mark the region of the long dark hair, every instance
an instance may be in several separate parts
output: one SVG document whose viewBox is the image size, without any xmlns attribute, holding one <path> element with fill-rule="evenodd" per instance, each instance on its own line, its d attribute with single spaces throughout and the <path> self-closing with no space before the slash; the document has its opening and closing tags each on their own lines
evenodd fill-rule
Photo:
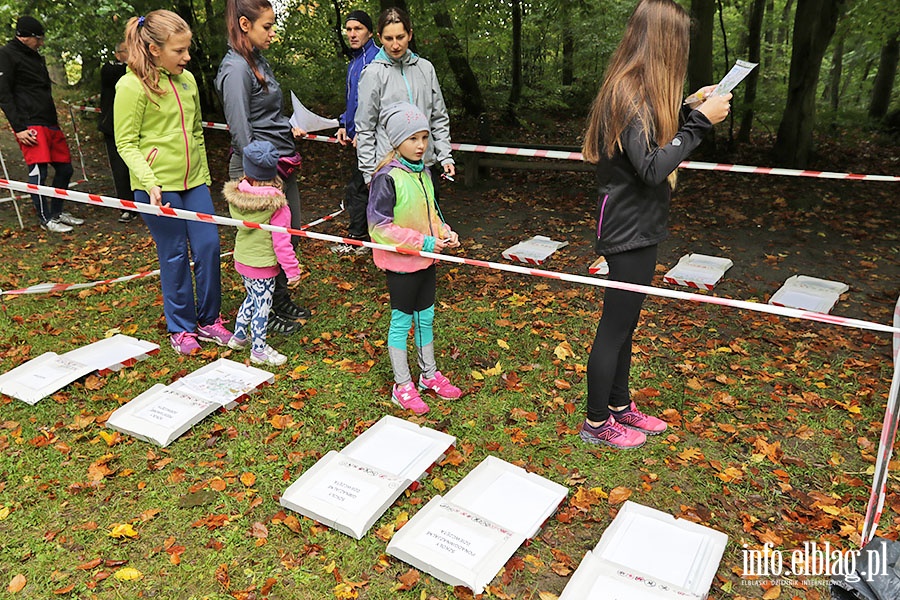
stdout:
<svg viewBox="0 0 900 600">
<path fill-rule="evenodd" d="M 260 17 L 263 11 L 270 9 L 274 11 L 273 7 L 269 0 L 227 0 L 226 7 L 226 25 L 228 32 L 229 43 L 234 50 L 244 58 L 250 67 L 256 79 L 267 93 L 268 91 L 265 76 L 259 69 L 253 54 L 254 48 L 247 36 L 240 26 L 240 17 L 245 17 L 252 23 L 256 22 Z"/>
</svg>

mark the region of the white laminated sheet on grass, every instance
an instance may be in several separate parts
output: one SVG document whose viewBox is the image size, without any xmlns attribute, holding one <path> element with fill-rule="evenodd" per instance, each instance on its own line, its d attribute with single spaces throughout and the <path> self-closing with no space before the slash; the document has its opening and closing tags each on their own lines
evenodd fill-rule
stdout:
<svg viewBox="0 0 900 600">
<path fill-rule="evenodd" d="M 627 500 L 594 549 L 588 552 L 564 589 L 559 600 L 660 600 L 685 598 L 703 600 L 707 596 L 727 543 L 727 535 L 711 528 L 673 517 L 667 513 Z"/>
<path fill-rule="evenodd" d="M 387 549 L 388 553 L 450 585 L 467 587 L 479 595 L 523 542 L 536 534 L 567 496 L 567 488 L 490 455 L 443 497 L 437 495 L 392 537 Z"/>
<path fill-rule="evenodd" d="M 538 235 L 517 244 L 503 251 L 502 256 L 507 260 L 517 261 L 528 264 L 538 265 L 543 263 L 557 250 L 568 245 L 568 242 L 561 242 L 552 240 L 545 236 Z"/>
<path fill-rule="evenodd" d="M 182 391 L 160 384 L 156 384 L 113 412 L 106 422 L 107 427 L 149 442 L 165 447 L 221 406 L 217 403 L 195 397 Z"/>
<path fill-rule="evenodd" d="M 0 393 L 13 397 L 32 405 L 84 376 L 96 371 L 102 374 L 122 368 L 159 351 L 159 345 L 119 334 L 84 346 L 60 355 L 53 352 L 47 352 L 5 373 L 0 376 Z"/>
<path fill-rule="evenodd" d="M 712 290 L 724 275 L 727 270 L 732 267 L 733 263 L 730 259 L 699 254 L 687 254 L 681 258 L 677 264 L 664 275 L 664 281 L 671 284 L 684 286 L 696 289 Z"/>
<path fill-rule="evenodd" d="M 221 358 L 186 375 L 169 386 L 201 399 L 215 403 L 226 409 L 232 408 L 249 395 L 263 386 L 274 383 L 274 375 L 270 372 L 225 358 Z"/>
<path fill-rule="evenodd" d="M 330 451 L 288 487 L 279 501 L 283 506 L 360 540 L 405 489 L 416 486 L 418 481 L 455 445 L 455 437 L 387 415 L 355 439 L 340 452 Z"/>
<path fill-rule="evenodd" d="M 794 308 L 821 313 L 829 313 L 836 303 L 841 295 L 849 290 L 849 286 L 844 283 L 800 275 L 796 275 L 788 278 L 782 286 L 773 294 L 768 303 L 773 305 Z"/>
</svg>

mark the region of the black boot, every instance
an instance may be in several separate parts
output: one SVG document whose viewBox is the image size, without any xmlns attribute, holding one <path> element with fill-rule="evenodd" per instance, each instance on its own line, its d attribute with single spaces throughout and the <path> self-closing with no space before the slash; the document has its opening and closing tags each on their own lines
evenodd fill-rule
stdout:
<svg viewBox="0 0 900 600">
<path fill-rule="evenodd" d="M 303 325 L 302 323 L 291 319 L 286 319 L 276 314 L 271 314 L 268 321 L 268 325 L 267 329 L 269 333 L 284 335 L 290 335 L 299 331 Z"/>
</svg>

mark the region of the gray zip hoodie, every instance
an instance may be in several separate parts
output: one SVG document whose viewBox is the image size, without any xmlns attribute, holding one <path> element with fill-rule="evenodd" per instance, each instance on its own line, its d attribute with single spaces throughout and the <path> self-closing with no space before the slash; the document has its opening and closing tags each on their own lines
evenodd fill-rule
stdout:
<svg viewBox="0 0 900 600">
<path fill-rule="evenodd" d="M 371 179 L 376 165 L 392 148 L 385 132 L 383 123 L 378 123 L 381 109 L 399 101 L 409 102 L 417 107 L 425 114 L 430 124 L 430 142 L 424 158 L 426 166 L 436 162 L 442 165 L 454 163 L 451 154 L 449 116 L 433 65 L 409 50 L 400 60 L 392 60 L 382 48 L 379 53 L 363 71 L 359 82 L 358 105 L 355 116 L 358 165 L 367 184 Z"/>
</svg>

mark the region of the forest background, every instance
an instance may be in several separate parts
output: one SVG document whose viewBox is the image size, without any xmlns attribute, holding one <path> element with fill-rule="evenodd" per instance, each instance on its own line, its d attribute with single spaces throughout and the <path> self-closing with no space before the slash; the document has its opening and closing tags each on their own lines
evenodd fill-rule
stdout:
<svg viewBox="0 0 900 600">
<path fill-rule="evenodd" d="M 487 123 L 524 123 L 536 112 L 548 121 L 584 116 L 597 88 L 608 58 L 635 3 L 631 0 L 423 0 L 370 2 L 275 0 L 280 40 L 266 53 L 285 89 L 293 89 L 305 104 L 331 116 L 342 112 L 347 47 L 342 36 L 343 15 L 355 8 L 367 9 L 374 18 L 387 6 L 401 6 L 411 14 L 414 30 L 413 49 L 435 63 L 456 124 L 468 118 L 481 123 L 480 138 L 489 137 Z M 733 118 L 725 134 L 729 142 L 749 143 L 754 132 L 763 133 L 778 165 L 802 168 L 810 164 L 814 131 L 869 122 L 879 127 L 900 128 L 894 85 L 900 54 L 900 12 L 891 0 L 691 0 L 683 2 L 695 21 L 687 86 L 690 92 L 720 79 L 738 58 L 761 64 L 735 93 Z M 226 45 L 224 0 L 180 0 L 176 2 L 126 2 L 122 0 L 33 0 L 0 4 L 0 23 L 13 23 L 18 14 L 36 14 L 46 23 L 48 34 L 44 51 L 59 83 L 68 80 L 87 91 L 96 89 L 102 62 L 109 59 L 128 18 L 158 8 L 171 8 L 183 16 L 195 31 L 192 68 L 202 87 L 205 115 L 221 114 L 212 83 Z"/>
</svg>

